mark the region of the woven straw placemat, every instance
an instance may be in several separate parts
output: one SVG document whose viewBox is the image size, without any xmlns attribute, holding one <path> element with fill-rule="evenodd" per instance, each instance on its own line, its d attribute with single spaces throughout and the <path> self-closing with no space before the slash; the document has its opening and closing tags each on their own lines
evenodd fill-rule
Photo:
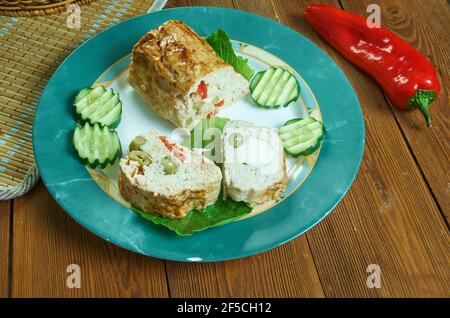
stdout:
<svg viewBox="0 0 450 318">
<path fill-rule="evenodd" d="M 28 17 L 33 16 L 53 14 L 65 11 L 67 6 L 71 4 L 78 4 L 80 5 L 89 3 L 96 0 L 0 0 L 0 15 L 13 16 L 23 16 Z"/>
<path fill-rule="evenodd" d="M 41 93 L 53 72 L 68 55 L 83 42 L 104 29 L 121 21 L 146 12 L 154 1 L 142 0 L 109 0 L 105 1 L 97 1 L 81 6 L 81 21 L 80 28 L 68 28 L 67 22 L 70 12 L 37 17 L 0 17 L 0 200 L 10 199 L 26 192 L 36 181 L 38 177 L 34 159 L 32 144 L 32 126 L 35 109 Z M 155 4 L 162 1 L 156 0 Z"/>
</svg>

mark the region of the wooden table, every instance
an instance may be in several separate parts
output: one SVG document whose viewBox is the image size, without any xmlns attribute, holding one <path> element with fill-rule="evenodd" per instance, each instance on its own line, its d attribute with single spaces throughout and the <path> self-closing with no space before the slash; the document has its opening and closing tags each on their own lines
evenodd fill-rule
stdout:
<svg viewBox="0 0 450 318">
<path fill-rule="evenodd" d="M 7 297 L 237 297 L 450 297 L 449 223 L 450 219 L 449 101 L 450 37 L 448 25 L 450 18 L 450 4 L 444 0 L 425 1 L 421 0 L 327 0 L 321 1 L 245 0 L 196 1 L 176 0 L 168 2 L 168 7 L 206 5 L 230 7 L 263 15 L 286 25 L 311 39 L 333 58 L 346 73 L 358 95 L 363 109 L 366 128 L 366 147 L 360 170 L 350 191 L 329 216 L 306 234 L 282 246 L 262 254 L 233 261 L 205 264 L 190 264 L 159 260 L 135 254 L 114 246 L 88 232 L 71 219 L 50 196 L 42 182 L 29 194 L 9 202 L 0 202 L 0 297 Z M 433 128 L 427 129 L 419 112 L 402 112 L 395 109 L 375 82 L 345 60 L 314 34 L 301 16 L 308 2 L 321 2 L 339 6 L 365 16 L 367 5 L 376 2 L 381 5 L 383 24 L 420 49 L 436 65 L 443 88 L 442 97 L 432 106 Z M 81 289 L 66 288 L 67 266 L 73 263 L 81 266 Z M 368 288 L 366 268 L 371 264 L 378 264 L 381 270 L 381 288 Z"/>
</svg>

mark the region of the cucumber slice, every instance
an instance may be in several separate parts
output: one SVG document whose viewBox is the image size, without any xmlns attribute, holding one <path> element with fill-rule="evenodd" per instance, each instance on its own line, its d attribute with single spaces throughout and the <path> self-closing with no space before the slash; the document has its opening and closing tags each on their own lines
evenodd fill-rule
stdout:
<svg viewBox="0 0 450 318">
<path fill-rule="evenodd" d="M 93 89 L 89 87 L 83 89 L 76 95 L 74 103 L 76 103 L 80 101 L 81 99 L 87 95 L 92 92 Z"/>
<path fill-rule="evenodd" d="M 92 103 L 82 109 L 81 112 L 83 119 L 87 119 L 87 118 L 91 119 L 90 115 L 94 113 L 97 110 L 105 105 L 114 95 L 114 94 L 111 89 L 110 89 L 106 91 Z"/>
<path fill-rule="evenodd" d="M 74 102 L 77 106 L 75 107 L 80 111 L 91 104 L 97 99 L 104 94 L 106 90 L 103 86 L 99 86 L 94 89 L 90 88 L 88 88 L 82 89 L 77 95 Z M 82 93 L 83 91 L 88 93 L 89 94 Z"/>
<path fill-rule="evenodd" d="M 122 107 L 118 94 L 117 94 L 111 89 L 106 90 L 103 86 L 99 86 L 93 89 L 91 88 L 85 88 L 80 91 L 75 98 L 74 103 L 74 112 L 77 119 L 83 124 L 87 122 L 91 124 L 98 123 L 108 126 L 112 128 L 117 127 L 121 119 Z"/>
<path fill-rule="evenodd" d="M 297 118 L 287 121 L 278 131 L 281 140 L 282 140 L 285 151 L 293 157 L 306 156 L 317 150 L 320 146 L 325 134 L 325 129 L 322 123 L 309 116 L 308 118 Z"/>
<path fill-rule="evenodd" d="M 111 109 L 109 113 L 105 114 L 102 118 L 102 123 L 112 128 L 116 128 L 118 125 L 120 121 L 122 110 L 122 104 L 123 103 L 119 102 Z"/>
<path fill-rule="evenodd" d="M 121 147 L 119 138 L 117 132 L 105 126 L 103 126 L 98 123 L 92 124 L 86 123 L 82 126 L 77 126 L 74 131 L 73 138 L 73 145 L 80 161 L 84 164 L 94 168 L 99 167 L 104 168 L 109 164 L 113 164 L 121 155 Z"/>
<path fill-rule="evenodd" d="M 268 108 L 278 108 L 281 106 L 286 107 L 292 102 L 297 100 L 300 94 L 300 86 L 295 76 L 288 71 L 282 68 L 277 68 L 271 67 L 264 71 L 262 71 L 256 74 L 251 81 L 250 86 L 251 97 L 258 106 Z"/>
</svg>

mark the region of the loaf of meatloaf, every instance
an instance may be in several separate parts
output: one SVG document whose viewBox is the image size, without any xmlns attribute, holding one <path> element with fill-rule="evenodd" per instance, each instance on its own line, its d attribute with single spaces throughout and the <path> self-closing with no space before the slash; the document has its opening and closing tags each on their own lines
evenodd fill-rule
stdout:
<svg viewBox="0 0 450 318">
<path fill-rule="evenodd" d="M 248 83 L 244 77 L 234 71 L 233 67 L 220 59 L 210 45 L 189 27 L 181 21 L 170 20 L 143 36 L 135 45 L 132 51 L 132 58 L 129 71 L 129 81 L 140 96 L 157 115 L 172 122 L 175 126 L 191 129 L 198 120 L 211 117 L 222 107 L 232 103 L 248 92 Z"/>
<path fill-rule="evenodd" d="M 184 147 L 170 142 L 166 136 L 160 134 L 155 130 L 151 130 L 145 134 L 139 136 L 144 143 L 140 145 L 140 150 L 148 156 L 143 163 L 136 160 L 133 155 L 129 154 L 120 161 L 120 170 L 118 183 L 120 192 L 124 199 L 143 211 L 161 215 L 168 218 L 182 218 L 192 209 L 198 210 L 202 209 L 216 201 L 220 192 L 221 181 L 222 177 L 220 168 L 215 165 L 212 161 L 204 157 L 198 152 L 194 152 Z M 172 170 L 165 169 L 167 160 L 172 162 Z"/>
</svg>

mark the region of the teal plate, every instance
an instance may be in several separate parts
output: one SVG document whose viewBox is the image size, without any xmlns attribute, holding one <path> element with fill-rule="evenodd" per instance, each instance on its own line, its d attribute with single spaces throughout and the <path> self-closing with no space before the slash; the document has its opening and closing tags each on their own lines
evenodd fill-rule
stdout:
<svg viewBox="0 0 450 318">
<path fill-rule="evenodd" d="M 48 83 L 40 99 L 34 122 L 33 139 L 36 161 L 43 180 L 52 196 L 69 215 L 90 231 L 112 243 L 132 251 L 159 258 L 182 261 L 218 261 L 238 258 L 266 251 L 292 239 L 308 230 L 326 216 L 343 197 L 351 185 L 359 167 L 364 147 L 364 123 L 359 102 L 350 84 L 341 70 L 329 57 L 314 44 L 298 33 L 269 19 L 248 13 L 229 9 L 204 7 L 193 7 L 165 10 L 134 18 L 112 27 L 94 37 L 82 45 L 67 58 L 56 71 Z M 89 86 L 97 80 L 101 74 L 117 61 L 127 55 L 139 38 L 149 30 L 170 19 L 181 19 L 202 35 L 206 35 L 220 28 L 226 30 L 232 39 L 253 45 L 267 51 L 284 61 L 302 76 L 314 94 L 320 107 L 321 115 L 327 131 L 319 157 L 307 179 L 293 194 L 265 213 L 220 227 L 212 228 L 189 237 L 180 237 L 164 228 L 146 221 L 107 195 L 94 181 L 85 167 L 78 162 L 72 149 L 71 138 L 76 123 L 72 115 L 71 105 L 74 96 L 80 88 Z"/>
</svg>

